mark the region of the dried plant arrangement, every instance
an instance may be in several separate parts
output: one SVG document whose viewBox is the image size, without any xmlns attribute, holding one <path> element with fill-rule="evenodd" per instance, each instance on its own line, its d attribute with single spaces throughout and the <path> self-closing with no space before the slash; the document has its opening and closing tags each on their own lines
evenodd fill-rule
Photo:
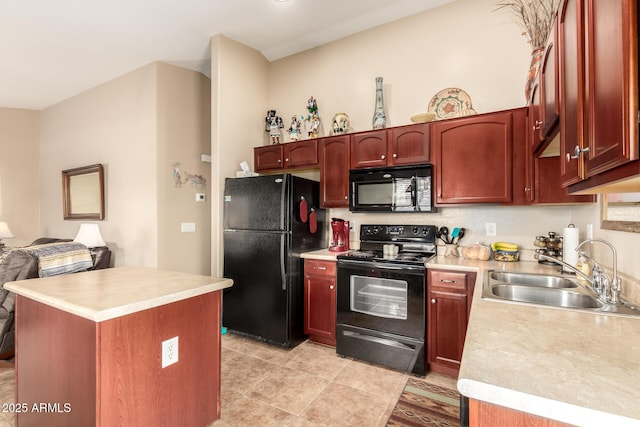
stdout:
<svg viewBox="0 0 640 427">
<path fill-rule="evenodd" d="M 507 9 L 514 15 L 519 26 L 523 30 L 522 35 L 526 37 L 528 42 L 534 50 L 545 46 L 547 38 L 559 0 L 514 0 L 510 1 L 498 1 L 496 10 Z"/>
</svg>

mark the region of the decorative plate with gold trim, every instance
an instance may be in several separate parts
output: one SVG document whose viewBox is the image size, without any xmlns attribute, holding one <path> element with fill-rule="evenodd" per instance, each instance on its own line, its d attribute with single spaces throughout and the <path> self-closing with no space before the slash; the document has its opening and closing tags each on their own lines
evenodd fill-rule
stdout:
<svg viewBox="0 0 640 427">
<path fill-rule="evenodd" d="M 440 91 L 435 95 L 434 95 L 429 103 L 428 112 L 435 113 L 438 120 L 473 115 L 478 113 L 472 108 L 471 98 L 465 91 L 459 88 L 448 88 Z"/>
</svg>

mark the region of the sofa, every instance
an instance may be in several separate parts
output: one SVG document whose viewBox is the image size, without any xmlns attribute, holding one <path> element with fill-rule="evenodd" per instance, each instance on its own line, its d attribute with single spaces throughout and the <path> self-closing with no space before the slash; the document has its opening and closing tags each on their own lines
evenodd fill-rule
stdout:
<svg viewBox="0 0 640 427">
<path fill-rule="evenodd" d="M 28 246 L 10 249 L 0 254 L 0 359 L 5 359 L 13 356 L 15 339 L 14 321 L 15 295 L 3 288 L 4 283 L 13 281 L 64 274 L 70 274 L 75 272 L 108 268 L 110 263 L 111 251 L 106 247 L 93 248 L 90 250 L 81 244 L 75 243 L 70 239 L 45 238 L 38 238 Z"/>
</svg>

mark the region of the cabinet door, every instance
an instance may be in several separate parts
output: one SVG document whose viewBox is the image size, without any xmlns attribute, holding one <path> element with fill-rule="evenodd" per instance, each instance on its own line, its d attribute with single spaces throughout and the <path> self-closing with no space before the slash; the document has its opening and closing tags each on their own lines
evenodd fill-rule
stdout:
<svg viewBox="0 0 640 427">
<path fill-rule="evenodd" d="M 350 143 L 351 167 L 352 169 L 383 166 L 387 165 L 387 130 L 376 130 L 374 131 L 364 132 L 352 135 Z"/>
<path fill-rule="evenodd" d="M 535 204 L 542 204 L 577 203 L 591 203 L 596 201 L 596 196 L 592 195 L 585 195 L 577 196 L 568 194 L 567 188 L 560 186 L 560 166 L 561 158 L 557 157 L 553 157 L 535 158 Z"/>
<path fill-rule="evenodd" d="M 254 167 L 255 171 L 271 170 L 276 169 L 280 169 L 284 166 L 282 162 L 283 156 L 283 152 L 282 145 L 272 145 L 274 146 L 254 147 Z"/>
<path fill-rule="evenodd" d="M 428 270 L 428 300 L 427 304 L 428 318 L 428 361 L 431 370 L 456 376 L 460 365 L 470 310 L 471 300 L 476 274 L 470 273 L 440 270 Z"/>
<path fill-rule="evenodd" d="M 508 203 L 512 201 L 512 180 L 513 112 L 507 111 L 458 119 L 454 119 L 433 123 L 431 127 L 432 143 L 434 147 L 434 161 L 436 172 L 436 204 L 475 203 Z"/>
<path fill-rule="evenodd" d="M 531 91 L 531 95 L 529 107 L 530 137 L 530 143 L 531 151 L 535 152 L 540 150 L 541 146 L 545 139 L 542 135 L 541 126 L 542 128 L 542 123 L 541 116 L 542 112 L 540 92 L 540 85 L 537 80 L 533 85 Z"/>
<path fill-rule="evenodd" d="M 638 144 L 637 131 L 638 115 L 637 34 L 636 0 L 600 1 L 586 0 L 586 20 L 585 24 L 586 42 L 586 71 L 585 80 L 587 84 L 586 98 L 588 110 L 588 141 L 587 166 L 588 175 L 593 176 L 638 158 Z"/>
<path fill-rule="evenodd" d="M 584 113 L 584 93 L 583 18 L 583 10 L 584 0 L 564 0 L 560 7 L 558 15 L 558 50 L 560 113 L 560 135 L 561 179 L 562 185 L 566 186 L 586 178 L 584 163 L 575 155 L 576 149 L 580 152 L 586 147 Z"/>
<path fill-rule="evenodd" d="M 349 184 L 348 180 L 349 168 L 349 135 L 344 135 L 335 137 L 323 138 L 320 142 L 319 148 L 320 168 L 320 187 L 321 207 L 349 207 Z"/>
<path fill-rule="evenodd" d="M 389 154 L 390 164 L 397 165 L 407 165 L 427 163 L 429 160 L 429 124 L 417 124 L 415 125 L 399 127 L 391 129 L 390 152 Z"/>
<path fill-rule="evenodd" d="M 304 332 L 309 335 L 312 340 L 335 346 L 336 308 L 336 295 L 335 262 L 309 260 L 305 260 L 304 305 L 305 312 L 304 319 Z"/>
<path fill-rule="evenodd" d="M 544 138 L 550 138 L 556 129 L 559 118 L 558 93 L 557 80 L 558 82 L 557 50 L 555 44 L 557 27 L 555 19 L 552 27 L 542 60 L 540 68 L 541 98 L 541 118 L 542 124 L 541 133 Z"/>
<path fill-rule="evenodd" d="M 283 149 L 284 163 L 285 167 L 289 167 L 318 166 L 318 159 L 317 140 L 313 139 L 284 144 Z"/>
</svg>

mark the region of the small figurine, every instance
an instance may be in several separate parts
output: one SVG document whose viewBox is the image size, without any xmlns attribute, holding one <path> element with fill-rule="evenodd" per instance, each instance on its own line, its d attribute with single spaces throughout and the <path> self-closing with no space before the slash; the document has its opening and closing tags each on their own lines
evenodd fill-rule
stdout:
<svg viewBox="0 0 640 427">
<path fill-rule="evenodd" d="M 307 108 L 310 116 L 317 115 L 318 113 L 318 109 L 317 102 L 312 95 L 308 100 L 307 104 Z"/>
<path fill-rule="evenodd" d="M 276 110 L 268 110 L 265 119 L 265 131 L 269 133 L 272 145 L 279 144 L 281 135 L 280 129 L 284 127 L 283 123 L 282 118 L 276 115 Z"/>
<path fill-rule="evenodd" d="M 345 113 L 336 113 L 333 118 L 332 131 L 333 135 L 340 135 L 348 133 L 350 129 L 350 121 L 348 115 Z"/>
<path fill-rule="evenodd" d="M 310 127 L 308 131 L 308 136 L 311 138 L 315 138 L 319 136 L 320 121 L 320 117 L 316 114 L 314 114 L 309 118 L 306 120 L 310 122 Z"/>
<path fill-rule="evenodd" d="M 297 141 L 300 139 L 301 135 L 301 126 L 302 124 L 300 120 L 294 115 L 291 119 L 291 123 L 290 127 L 287 131 L 290 135 L 290 140 L 293 141 Z"/>
</svg>

